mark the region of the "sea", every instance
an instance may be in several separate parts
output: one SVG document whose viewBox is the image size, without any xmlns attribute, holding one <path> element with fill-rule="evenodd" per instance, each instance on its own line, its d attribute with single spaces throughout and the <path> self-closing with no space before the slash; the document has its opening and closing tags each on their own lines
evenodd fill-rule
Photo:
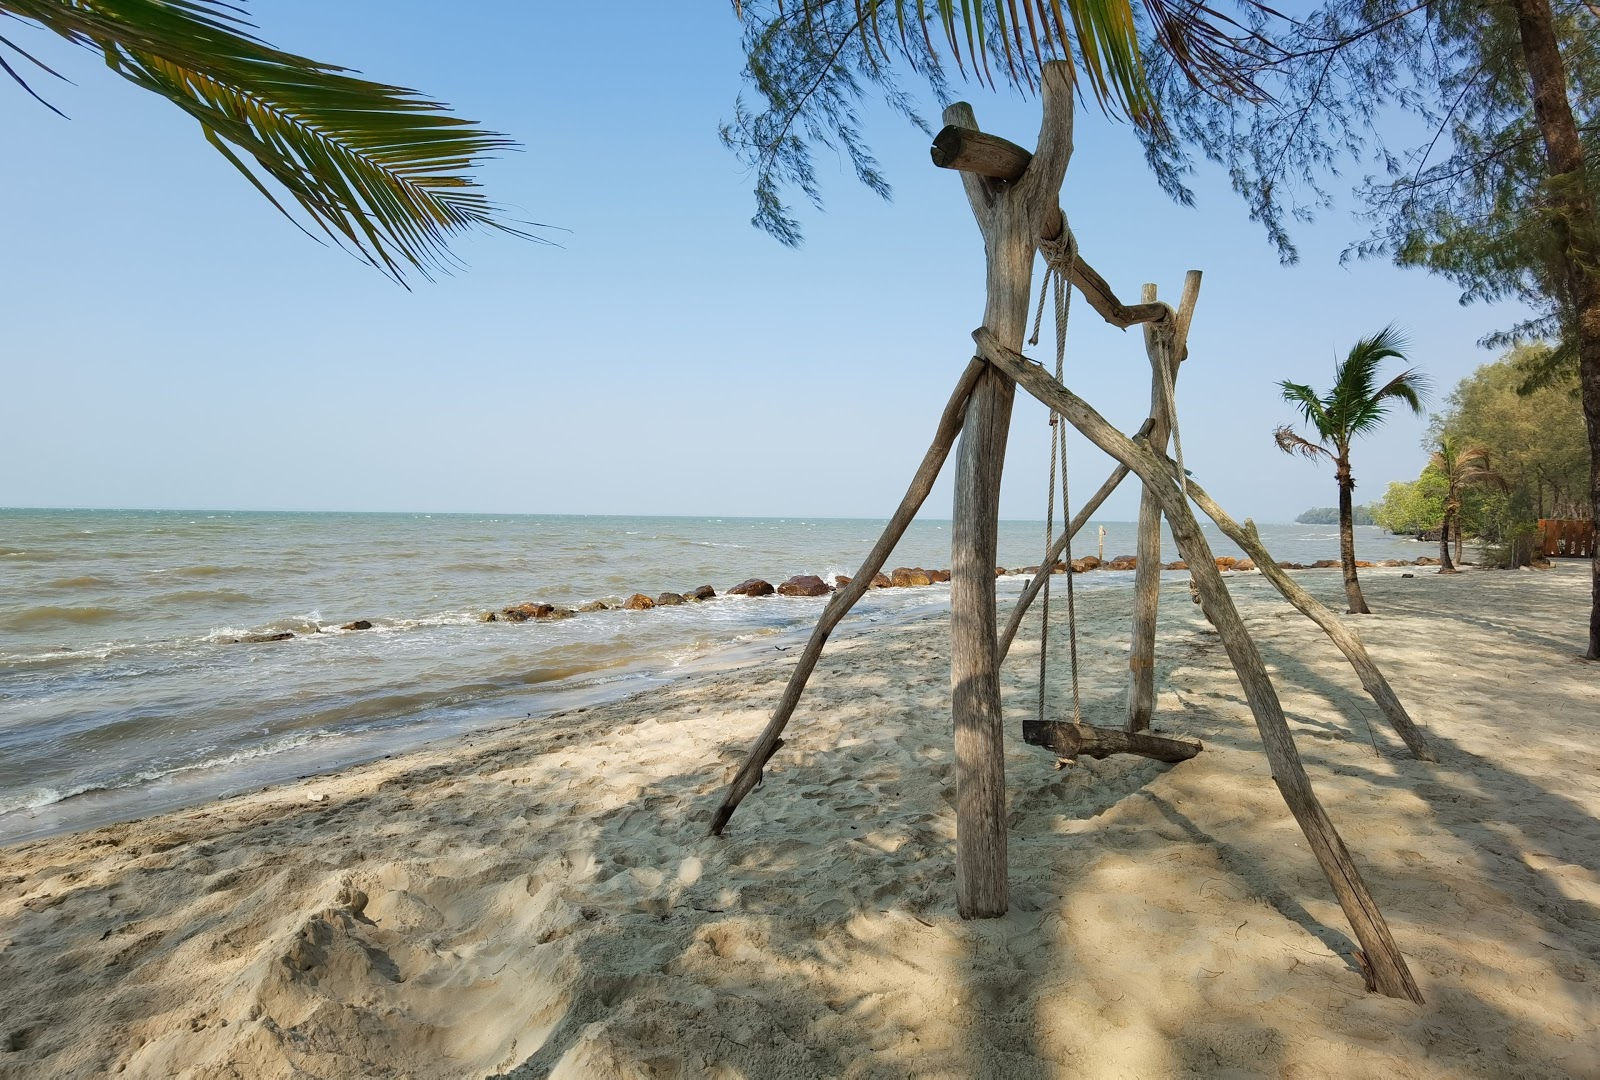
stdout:
<svg viewBox="0 0 1600 1080">
<path fill-rule="evenodd" d="M 0 509 L 0 844 L 137 817 L 397 753 L 445 736 L 623 697 L 686 675 L 775 657 L 807 636 L 827 598 L 722 596 L 730 586 L 753 576 L 778 584 L 794 574 L 853 575 L 881 532 L 883 520 L 680 517 Z M 566 606 L 691 590 L 705 584 L 720 595 L 711 602 L 641 611 L 607 610 L 556 621 L 483 622 L 484 613 L 529 600 Z M 835 636 L 948 610 L 949 585 L 869 591 Z M 1265 525 L 1261 537 L 1279 560 L 1305 562 L 1338 557 L 1335 526 Z M 950 522 L 917 520 L 887 566 L 949 567 Z M 1044 548 L 1044 522 L 1002 522 L 998 563 L 1015 569 L 1040 562 Z M 1132 522 L 1091 522 L 1073 545 L 1076 556 L 1102 550 L 1107 558 L 1135 551 Z M 1412 559 L 1431 550 L 1371 527 L 1358 529 L 1359 557 Z M 1074 579 L 1079 589 L 1131 589 L 1132 572 L 1095 572 Z M 1027 578 L 1015 574 L 998 581 L 1002 601 L 1019 593 Z M 1216 555 L 1243 554 L 1207 526 Z M 236 644 L 236 638 L 291 633 L 281 641 Z M 371 629 L 340 630 L 359 619 Z"/>
</svg>

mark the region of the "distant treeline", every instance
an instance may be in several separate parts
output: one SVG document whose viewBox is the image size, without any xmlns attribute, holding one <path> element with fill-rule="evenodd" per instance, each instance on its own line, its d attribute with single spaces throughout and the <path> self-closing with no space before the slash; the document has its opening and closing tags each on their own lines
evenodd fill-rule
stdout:
<svg viewBox="0 0 1600 1080">
<path fill-rule="evenodd" d="M 1295 521 L 1302 524 L 1323 525 L 1333 525 L 1339 522 L 1339 513 L 1337 507 L 1320 507 L 1309 509 L 1296 517 Z M 1367 505 L 1358 505 L 1353 507 L 1353 523 L 1358 526 L 1369 526 L 1375 524 L 1371 507 Z"/>
<path fill-rule="evenodd" d="M 1493 565 L 1523 565 L 1531 554 L 1538 518 L 1586 518 L 1590 517 L 1588 444 L 1576 367 L 1555 364 L 1556 354 L 1545 344 L 1520 345 L 1461 381 L 1432 421 L 1424 447 L 1432 459 L 1415 481 L 1391 483 L 1376 512 L 1377 524 L 1396 534 L 1436 533 L 1443 524 L 1446 504 L 1454 499 L 1452 535 L 1460 558 L 1462 536 L 1477 537 L 1481 543 L 1480 561 Z M 1452 471 L 1442 452 L 1448 439 L 1456 463 Z"/>
</svg>

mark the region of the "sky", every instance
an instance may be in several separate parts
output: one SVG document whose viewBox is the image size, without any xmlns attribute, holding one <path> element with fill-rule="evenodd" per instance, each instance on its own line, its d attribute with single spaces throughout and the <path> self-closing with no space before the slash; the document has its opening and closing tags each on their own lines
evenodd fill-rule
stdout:
<svg viewBox="0 0 1600 1080">
<path fill-rule="evenodd" d="M 982 244 L 956 174 L 930 165 L 927 136 L 885 109 L 867 110 L 864 131 L 895 190 L 884 203 L 825 149 L 817 159 L 825 210 L 802 210 L 805 245 L 789 250 L 751 226 L 751 178 L 716 136 L 742 88 L 738 25 L 727 2 L 595 8 L 568 3 L 258 0 L 250 10 L 272 44 L 420 90 L 523 144 L 480 171 L 489 195 L 520 217 L 561 227 L 552 247 L 484 233 L 458 243 L 465 270 L 406 291 L 350 256 L 310 241 L 260 198 L 177 109 L 114 76 L 92 55 L 20 26 L 7 33 L 73 81 L 33 80 L 68 120 L 0 81 L 9 168 L 0 171 L 6 257 L 0 260 L 0 506 L 833 517 L 888 517 L 916 468 L 970 348 L 984 305 Z M 1081 102 L 1062 202 L 1085 258 L 1130 302 L 1148 280 L 1174 301 L 1188 268 L 1205 274 L 1177 396 L 1186 466 L 1233 515 L 1278 522 L 1337 498 L 1331 469 L 1277 451 L 1271 431 L 1297 418 L 1276 387 L 1283 378 L 1325 387 L 1348 347 L 1395 321 L 1410 333 L 1410 361 L 1433 379 L 1435 408 L 1460 379 L 1495 358 L 1475 342 L 1522 317 L 1513 305 L 1461 307 L 1448 281 L 1370 261 L 1341 266 L 1339 252 L 1365 229 L 1346 209 L 1296 231 L 1302 263 L 1285 268 L 1216 169 L 1197 176 L 1198 208 L 1176 207 L 1149 177 L 1132 131 Z M 1126 431 L 1149 411 L 1149 370 L 1140 333 L 1110 329 L 1080 299 L 1071 312 L 1066 383 Z M 1019 396 L 1000 510 L 1004 518 L 1043 519 L 1049 431 L 1043 406 Z M 1426 420 L 1402 413 L 1353 452 L 1360 501 L 1423 468 Z M 961 86 L 984 128 L 1031 147 L 1039 125 L 1036 99 Z M 1092 492 L 1115 464 L 1074 436 L 1070 470 L 1075 499 Z M 1126 484 L 1101 511 L 1105 521 L 1135 518 L 1138 490 Z M 948 475 L 930 497 L 923 516 L 949 517 Z M 937 128 L 938 104 L 924 93 L 925 114 Z"/>
</svg>

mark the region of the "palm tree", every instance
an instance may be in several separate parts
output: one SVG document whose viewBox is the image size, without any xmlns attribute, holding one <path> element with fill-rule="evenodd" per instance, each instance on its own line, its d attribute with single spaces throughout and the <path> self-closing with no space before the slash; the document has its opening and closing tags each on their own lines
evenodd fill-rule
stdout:
<svg viewBox="0 0 1600 1080">
<path fill-rule="evenodd" d="M 1384 421 L 1391 403 L 1398 399 L 1420 415 L 1428 381 L 1416 369 L 1406 370 L 1379 388 L 1376 383 L 1378 369 L 1385 359 L 1404 360 L 1405 338 L 1392 324 L 1375 336 L 1357 342 L 1344 361 L 1336 366 L 1333 387 L 1320 398 L 1309 386 L 1288 381 L 1280 382 L 1283 399 L 1299 407 L 1308 426 L 1314 430 L 1318 440 L 1313 442 L 1295 433 L 1290 426 L 1278 426 L 1273 435 L 1280 450 L 1312 458 L 1325 457 L 1334 462 L 1339 492 L 1340 555 L 1350 614 L 1370 614 L 1361 592 L 1355 568 L 1352 495 L 1355 486 L 1349 459 L 1350 444 L 1356 437 L 1373 431 Z"/>
<path fill-rule="evenodd" d="M 1472 485 L 1504 484 L 1504 480 L 1490 468 L 1488 450 L 1477 444 L 1462 446 L 1457 438 L 1447 435 L 1441 437 L 1438 448 L 1430 454 L 1430 467 L 1446 481 L 1446 491 L 1440 541 L 1440 573 L 1456 573 L 1457 569 L 1451 559 L 1449 546 L 1452 526 L 1454 524 L 1457 562 L 1461 557 L 1461 497 L 1465 488 Z"/>
<path fill-rule="evenodd" d="M 276 49 L 256 37 L 237 0 L 0 0 L 0 16 L 51 31 L 98 54 L 118 75 L 165 98 L 197 120 L 203 134 L 272 204 L 310 235 L 316 235 L 290 213 L 278 196 L 285 192 L 332 242 L 402 282 L 409 269 L 424 274 L 451 265 L 448 241 L 456 234 L 480 225 L 521 235 L 481 193 L 469 173 L 488 153 L 514 145 L 506 138 L 446 113 L 445 107 L 408 89 L 364 80 L 339 68 Z M 9 38 L 0 35 L 0 70 L 51 110 L 60 113 L 31 86 L 18 68 L 62 77 Z M 282 188 L 277 195 L 264 182 L 269 178 Z"/>
</svg>

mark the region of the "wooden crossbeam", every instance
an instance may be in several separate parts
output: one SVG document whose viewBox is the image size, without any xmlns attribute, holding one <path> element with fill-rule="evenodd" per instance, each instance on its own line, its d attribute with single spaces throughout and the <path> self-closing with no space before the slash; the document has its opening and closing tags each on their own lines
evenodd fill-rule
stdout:
<svg viewBox="0 0 1600 1080">
<path fill-rule="evenodd" d="M 948 125 L 935 136 L 930 153 L 933 163 L 940 167 L 978 175 L 1002 185 L 1014 184 L 1024 176 L 1034 156 L 1029 151 L 998 136 L 958 125 Z M 1158 321 L 1168 316 L 1171 310 L 1164 304 L 1123 304 L 1103 277 L 1079 256 L 1070 276 L 1071 282 L 1105 321 L 1120 328 Z M 1041 232 L 1043 240 L 1060 238 L 1063 223 L 1058 210 L 1048 211 Z"/>
</svg>

